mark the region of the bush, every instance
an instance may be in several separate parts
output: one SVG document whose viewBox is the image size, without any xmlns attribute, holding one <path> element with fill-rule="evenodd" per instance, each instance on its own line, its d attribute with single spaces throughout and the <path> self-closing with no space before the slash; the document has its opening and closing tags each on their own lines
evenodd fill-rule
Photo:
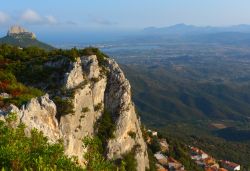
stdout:
<svg viewBox="0 0 250 171">
<path fill-rule="evenodd" d="M 123 154 L 123 158 L 122 160 L 124 164 L 125 170 L 128 171 L 137 171 L 137 162 L 135 158 L 135 154 L 132 152 L 130 152 L 128 153 L 124 155 Z"/>
<path fill-rule="evenodd" d="M 12 128 L 7 125 L 11 122 L 16 118 L 11 116 L 5 123 L 1 121 L 0 122 L 0 169 L 5 170 L 13 170 L 17 171 L 26 170 L 70 170 L 74 171 L 77 170 L 83 170 L 76 163 L 73 159 L 68 157 L 64 155 L 63 144 L 60 142 L 53 144 L 49 144 L 47 138 L 43 136 L 42 132 L 36 130 L 32 130 L 30 137 L 25 136 L 25 131 L 24 133 L 25 126 L 21 124 L 16 128 Z"/>
<path fill-rule="evenodd" d="M 115 125 L 113 121 L 110 113 L 105 110 L 103 114 L 96 123 L 95 128 L 97 131 L 98 129 L 97 137 L 101 140 L 102 144 L 102 145 L 105 149 L 106 144 L 109 139 L 114 138 Z"/>
<path fill-rule="evenodd" d="M 147 151 L 148 152 L 149 164 L 149 169 L 147 170 L 152 171 L 157 171 L 156 165 L 157 161 L 156 158 L 155 158 L 153 153 L 149 147 Z"/>
<path fill-rule="evenodd" d="M 132 131 L 129 131 L 128 134 L 131 138 L 135 139 L 136 137 L 136 133 Z"/>
<path fill-rule="evenodd" d="M 10 98 L 2 100 L 5 104 L 12 103 L 19 107 L 24 104 L 26 103 L 32 98 L 36 97 L 41 96 L 44 94 L 41 90 L 31 87 L 26 86 L 21 83 L 17 82 L 16 78 L 15 77 L 11 72 L 5 71 L 6 72 L 0 71 L 0 92 L 4 92 L 10 94 L 11 96 Z"/>
<path fill-rule="evenodd" d="M 151 149 L 153 153 L 156 153 L 161 150 L 159 141 L 157 137 L 155 136 L 153 136 L 152 139 L 151 144 L 149 144 L 149 148 Z"/>
<path fill-rule="evenodd" d="M 53 100 L 57 107 L 57 115 L 60 116 L 66 115 L 72 113 L 74 113 L 74 107 L 70 99 L 62 99 L 61 97 L 57 96 L 53 98 Z"/>
<path fill-rule="evenodd" d="M 94 111 L 100 111 L 102 108 L 102 103 L 98 103 L 98 104 L 94 106 Z"/>
<path fill-rule="evenodd" d="M 97 137 L 92 138 L 88 137 L 85 137 L 83 141 L 83 147 L 88 149 L 87 150 L 87 151 L 84 155 L 84 157 L 87 162 L 86 169 L 89 170 L 97 171 L 100 170 L 106 171 L 111 170 L 117 170 L 117 169 L 113 163 L 105 159 L 103 155 L 103 149 L 101 140 Z"/>
<path fill-rule="evenodd" d="M 82 111 L 80 112 L 85 113 L 90 111 L 91 110 L 87 107 L 82 108 Z"/>
<path fill-rule="evenodd" d="M 102 66 L 104 65 L 106 61 L 105 58 L 108 58 L 108 55 L 107 55 L 102 52 L 97 48 L 91 47 L 87 47 L 89 48 L 86 48 L 82 50 L 80 50 L 80 54 L 84 56 L 96 55 L 97 57 L 98 63 L 101 67 Z"/>
</svg>

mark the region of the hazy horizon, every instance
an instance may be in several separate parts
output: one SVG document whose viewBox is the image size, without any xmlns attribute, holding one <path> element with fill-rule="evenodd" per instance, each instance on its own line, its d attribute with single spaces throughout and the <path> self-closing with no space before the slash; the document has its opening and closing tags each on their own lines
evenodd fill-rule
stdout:
<svg viewBox="0 0 250 171">
<path fill-rule="evenodd" d="M 182 1 L 178 0 L 174 1 L 170 0 L 159 0 L 155 1 L 147 0 L 143 0 L 134 1 L 130 0 L 124 1 L 113 1 L 115 0 L 100 1 L 96 0 L 88 1 L 75 0 L 74 2 L 62 0 L 48 1 L 50 0 L 36 1 L 29 0 L 23 1 L 14 0 L 10 1 L 5 1 L 1 3 L 0 12 L 0 24 L 2 29 L 9 25 L 18 24 L 28 27 L 50 29 L 61 28 L 62 30 L 71 29 L 100 30 L 130 30 L 139 29 L 152 26 L 163 27 L 183 23 L 200 26 L 226 26 L 242 24 L 250 24 L 249 11 L 250 2 L 246 0 L 237 1 L 233 0 L 220 0 L 200 1 L 196 0 Z"/>
<path fill-rule="evenodd" d="M 193 0 L 185 1 L 159 0 L 155 1 L 149 0 L 143 0 L 134 1 L 130 0 L 124 1 L 113 1 L 115 0 L 99 1 L 95 0 L 89 1 L 85 1 L 77 0 L 73 1 L 57 0 L 51 1 L 47 0 L 39 1 L 26 0 L 26 1 L 13 0 L 11 1 L 5 1 L 1 3 L 0 12 L 0 37 L 4 36 L 11 25 L 20 25 L 37 34 L 39 39 L 53 43 L 62 41 L 69 42 L 81 42 L 81 36 L 83 40 L 93 37 L 93 39 L 102 39 L 103 36 L 105 40 L 114 38 L 137 32 L 148 27 L 166 27 L 181 23 L 198 26 L 214 26 L 218 27 L 245 24 L 250 24 L 249 11 L 250 1 L 244 0 L 239 1 L 231 0 L 215 0 L 205 1 Z"/>
</svg>

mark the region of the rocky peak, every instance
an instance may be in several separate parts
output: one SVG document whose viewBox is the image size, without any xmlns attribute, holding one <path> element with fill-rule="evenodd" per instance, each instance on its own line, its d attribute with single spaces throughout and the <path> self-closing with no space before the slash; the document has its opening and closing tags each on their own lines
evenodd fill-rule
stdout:
<svg viewBox="0 0 250 171">
<path fill-rule="evenodd" d="M 36 37 L 34 33 L 28 31 L 20 26 L 16 25 L 12 26 L 11 27 L 8 31 L 7 35 L 10 36 L 14 36 L 22 34 L 25 35 L 30 36 L 30 38 L 35 39 Z"/>
<path fill-rule="evenodd" d="M 69 113 L 63 114 L 58 113 L 58 108 L 48 95 L 33 99 L 25 106 L 20 109 L 12 105 L 10 112 L 14 112 L 18 114 L 20 121 L 28 125 L 29 130 L 33 128 L 43 131 L 50 141 L 53 142 L 59 139 L 63 139 L 64 143 L 65 153 L 69 156 L 77 156 L 79 163 L 83 165 L 85 162 L 83 155 L 86 150 L 82 145 L 82 139 L 87 136 L 94 136 L 98 131 L 95 126 L 98 120 L 102 119 L 105 110 L 112 116 L 115 129 L 113 138 L 108 139 L 106 146 L 107 157 L 111 160 L 121 159 L 126 153 L 133 152 L 138 165 L 136 170 L 143 171 L 150 166 L 149 164 L 146 144 L 143 139 L 139 120 L 136 114 L 134 105 L 131 98 L 131 88 L 129 83 L 119 66 L 113 59 L 106 58 L 104 62 L 100 64 L 96 55 L 83 56 L 67 64 L 68 71 L 60 70 L 60 75 L 64 76 L 61 87 L 67 92 L 71 92 L 69 97 L 66 95 L 59 97 L 63 100 L 68 99 L 72 105 L 72 109 Z M 65 66 L 65 61 L 62 57 L 61 59 L 45 63 L 45 66 L 56 69 Z M 60 119 L 56 121 L 56 113 Z"/>
</svg>

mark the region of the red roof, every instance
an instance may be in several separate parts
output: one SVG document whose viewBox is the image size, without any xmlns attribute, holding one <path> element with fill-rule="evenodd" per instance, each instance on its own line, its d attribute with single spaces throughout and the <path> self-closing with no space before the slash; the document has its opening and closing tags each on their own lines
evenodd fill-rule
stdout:
<svg viewBox="0 0 250 171">
<path fill-rule="evenodd" d="M 224 164 L 232 168 L 234 168 L 240 165 L 233 162 L 227 161 L 222 160 L 222 162 L 221 160 L 222 164 Z"/>
</svg>

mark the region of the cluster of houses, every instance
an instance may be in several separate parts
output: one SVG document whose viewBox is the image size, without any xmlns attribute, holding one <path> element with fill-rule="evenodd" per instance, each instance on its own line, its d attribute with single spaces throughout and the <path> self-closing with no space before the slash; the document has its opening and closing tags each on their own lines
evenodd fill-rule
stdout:
<svg viewBox="0 0 250 171">
<path fill-rule="evenodd" d="M 216 159 L 209 155 L 205 152 L 197 147 L 189 146 L 190 150 L 190 156 L 192 160 L 194 160 L 195 163 L 206 171 L 240 171 L 240 165 L 230 161 L 222 160 L 217 161 Z M 156 167 L 157 167 L 157 171 L 185 171 L 183 164 L 171 157 L 166 155 L 169 150 L 169 145 L 166 140 L 167 139 L 161 138 L 159 138 L 158 134 L 156 131 L 148 130 L 147 131 L 150 136 L 147 137 L 147 144 L 151 144 L 153 138 L 157 138 L 158 142 L 159 142 L 160 150 L 154 154 L 155 159 L 156 158 L 157 162 Z"/>
<path fill-rule="evenodd" d="M 190 155 L 191 159 L 193 159 L 197 165 L 203 168 L 204 168 L 205 171 L 240 171 L 240 165 L 229 161 L 221 160 L 218 162 L 212 157 L 210 156 L 206 153 L 200 149 L 195 147 L 190 146 Z"/>
<path fill-rule="evenodd" d="M 154 131 L 148 130 L 148 134 L 149 133 L 154 137 L 159 139 L 160 151 L 154 154 L 154 158 L 155 157 L 157 161 L 156 168 L 157 166 L 157 171 L 185 171 L 184 166 L 178 161 L 171 157 L 166 155 L 166 151 L 167 153 L 169 149 L 169 145 L 166 140 L 167 139 L 161 138 L 163 139 L 158 138 L 158 134 L 156 133 L 158 132 Z M 150 144 L 152 140 L 151 136 L 147 137 L 147 143 Z"/>
</svg>

